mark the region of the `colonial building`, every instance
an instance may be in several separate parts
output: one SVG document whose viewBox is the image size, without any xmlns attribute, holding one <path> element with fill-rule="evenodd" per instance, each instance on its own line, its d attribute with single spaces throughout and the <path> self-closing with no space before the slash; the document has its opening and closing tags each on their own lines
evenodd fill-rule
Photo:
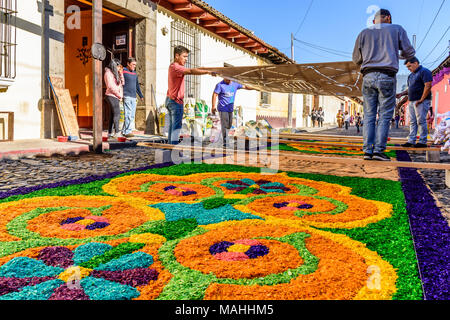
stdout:
<svg viewBox="0 0 450 320">
<path fill-rule="evenodd" d="M 14 139 L 55 138 L 60 132 L 59 123 L 49 84 L 49 77 L 59 78 L 70 92 L 79 127 L 89 129 L 93 127 L 94 100 L 93 93 L 93 60 L 90 49 L 93 44 L 93 1 L 83 0 L 52 0 L 32 1 L 0 0 L 2 13 L 0 22 L 2 47 L 0 74 L 0 141 L 2 130 L 13 128 Z M 250 31 L 225 16 L 201 0 L 161 0 L 157 1 L 141 0 L 103 0 L 102 25 L 103 42 L 108 56 L 103 62 L 104 68 L 113 56 L 125 63 L 128 56 L 135 56 L 138 62 L 137 72 L 145 98 L 138 106 L 136 124 L 137 129 L 153 133 L 154 128 L 153 109 L 164 103 L 167 90 L 167 69 L 173 58 L 173 48 L 177 45 L 183 45 L 191 51 L 187 67 L 219 67 L 293 63 L 288 57 L 256 36 Z M 266 118 L 276 127 L 287 126 L 288 94 L 268 93 L 244 90 L 237 95 L 236 105 L 243 107 L 244 121 Z M 186 95 L 197 99 L 204 99 L 210 106 L 213 89 L 220 79 L 208 76 L 187 76 Z M 317 98 L 307 98 L 301 95 L 294 95 L 293 116 L 293 126 L 305 126 L 305 109 L 312 110 Z M 333 123 L 333 118 L 342 101 L 336 98 L 323 98 L 322 105 L 327 112 L 326 122 Z M 103 128 L 107 128 L 109 113 L 105 102 L 103 108 Z"/>
</svg>

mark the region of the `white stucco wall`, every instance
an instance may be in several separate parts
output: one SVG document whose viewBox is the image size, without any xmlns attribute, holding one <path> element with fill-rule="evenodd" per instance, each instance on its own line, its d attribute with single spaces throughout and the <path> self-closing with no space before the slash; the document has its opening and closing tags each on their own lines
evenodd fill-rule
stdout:
<svg viewBox="0 0 450 320">
<path fill-rule="evenodd" d="M 17 55 L 16 59 L 17 75 L 15 80 L 5 93 L 0 93 L 0 111 L 13 111 L 15 117 L 14 136 L 15 140 L 40 138 L 40 134 L 41 114 L 38 108 L 38 104 L 41 97 L 41 37 L 23 29 L 17 28 Z M 39 11 L 37 2 L 29 1 L 18 1 L 18 12 L 17 17 L 35 25 L 41 26 L 41 15 Z"/>
<path fill-rule="evenodd" d="M 325 113 L 325 118 L 324 123 L 329 124 L 337 124 L 336 116 L 338 112 L 341 108 L 341 103 L 345 102 L 333 96 L 320 96 L 319 102 L 320 100 L 320 102 L 319 106 L 322 107 Z"/>
<path fill-rule="evenodd" d="M 240 49 L 229 43 L 199 28 L 197 30 L 201 34 L 200 38 L 201 56 L 200 63 L 202 67 L 224 67 L 224 62 L 235 66 L 241 66 L 258 65 L 258 61 L 256 57 L 248 52 Z M 173 15 L 163 9 L 159 9 L 157 16 L 157 57 L 158 55 L 156 77 L 157 81 L 156 88 L 156 97 L 158 106 L 164 104 L 168 86 L 168 68 L 172 60 L 173 53 L 171 52 L 171 32 L 170 34 L 171 23 L 174 19 Z M 240 90 L 237 95 L 235 105 L 244 107 L 244 121 L 255 120 L 257 106 L 259 102 L 259 92 L 253 91 Z M 222 80 L 221 78 L 206 76 L 200 76 L 201 87 L 200 98 L 206 101 L 209 106 L 211 106 L 211 99 L 216 84 Z M 161 30 L 165 27 L 169 32 L 164 36 Z M 193 28 L 196 25 L 192 24 Z"/>
</svg>

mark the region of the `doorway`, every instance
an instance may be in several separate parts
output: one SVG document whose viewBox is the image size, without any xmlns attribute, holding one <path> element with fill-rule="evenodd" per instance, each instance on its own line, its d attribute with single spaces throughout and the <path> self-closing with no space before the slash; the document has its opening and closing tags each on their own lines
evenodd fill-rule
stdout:
<svg viewBox="0 0 450 320">
<path fill-rule="evenodd" d="M 65 10 L 67 13 L 67 8 L 72 5 L 77 5 L 80 9 L 81 23 L 79 28 L 73 29 L 69 29 L 67 23 L 65 23 L 65 87 L 70 91 L 77 116 L 78 123 L 80 128 L 91 130 L 93 127 L 93 76 L 92 78 L 93 63 L 90 51 L 92 44 L 92 6 L 89 1 L 65 0 Z M 131 18 L 108 9 L 104 9 L 103 14 L 103 43 L 107 50 L 107 56 L 103 64 L 104 68 L 108 65 L 112 57 L 119 59 L 125 65 L 128 57 L 134 54 L 135 42 L 135 21 Z M 103 130 L 108 129 L 110 117 L 110 112 L 108 104 L 103 99 Z M 103 95 L 107 89 L 103 81 Z M 66 21 L 71 16 L 66 13 Z"/>
</svg>

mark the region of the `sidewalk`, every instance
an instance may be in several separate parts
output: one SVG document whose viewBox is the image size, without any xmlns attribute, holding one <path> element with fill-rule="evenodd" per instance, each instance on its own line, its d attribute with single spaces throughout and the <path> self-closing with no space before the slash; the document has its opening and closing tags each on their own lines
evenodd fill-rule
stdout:
<svg viewBox="0 0 450 320">
<path fill-rule="evenodd" d="M 86 133 L 82 133 L 82 139 L 70 142 L 59 142 L 55 139 L 36 139 L 18 140 L 11 142 L 0 142 L 0 160 L 5 159 L 17 160 L 23 158 L 32 158 L 36 156 L 41 156 L 50 157 L 54 155 L 76 155 L 89 152 L 93 150 L 92 146 L 93 144 L 92 134 Z M 107 142 L 103 142 L 103 151 L 107 152 L 111 150 L 121 149 L 135 147 L 138 142 L 155 142 L 161 140 L 161 137 L 152 135 L 146 135 L 142 133 L 138 133 L 134 138 L 129 139 L 125 142 L 119 142 L 115 139 L 111 139 Z"/>
</svg>

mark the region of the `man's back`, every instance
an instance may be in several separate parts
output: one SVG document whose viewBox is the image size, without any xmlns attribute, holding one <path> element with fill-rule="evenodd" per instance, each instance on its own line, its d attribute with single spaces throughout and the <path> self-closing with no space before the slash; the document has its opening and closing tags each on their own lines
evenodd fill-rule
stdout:
<svg viewBox="0 0 450 320">
<path fill-rule="evenodd" d="M 399 69 L 399 58 L 408 59 L 414 57 L 415 51 L 410 42 L 405 31 L 401 26 L 387 23 L 381 23 L 373 26 L 362 31 L 357 38 L 353 55 L 353 60 L 356 64 L 361 65 L 361 70 L 364 75 L 370 69 L 383 69 L 396 74 Z"/>
</svg>

